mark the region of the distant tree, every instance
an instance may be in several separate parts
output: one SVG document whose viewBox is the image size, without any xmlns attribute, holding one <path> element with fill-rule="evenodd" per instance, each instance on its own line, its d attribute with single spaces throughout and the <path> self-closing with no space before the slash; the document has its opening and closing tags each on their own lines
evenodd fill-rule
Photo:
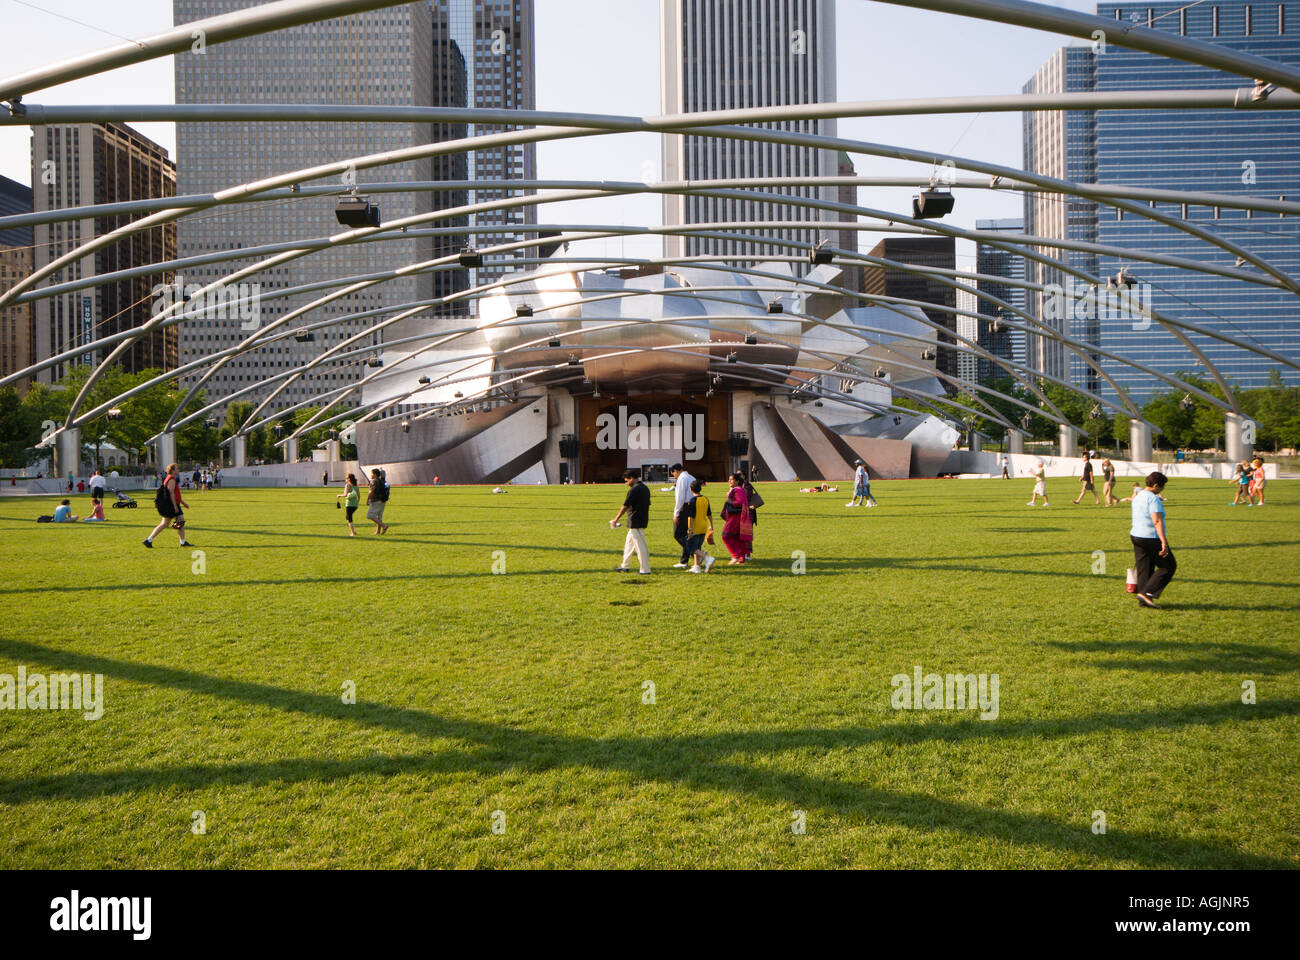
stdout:
<svg viewBox="0 0 1300 960">
<path fill-rule="evenodd" d="M 0 389 L 0 466 L 15 468 L 24 467 L 33 460 L 33 449 L 40 439 L 40 423 L 34 411 L 23 403 L 15 388 L 7 386 Z"/>
</svg>

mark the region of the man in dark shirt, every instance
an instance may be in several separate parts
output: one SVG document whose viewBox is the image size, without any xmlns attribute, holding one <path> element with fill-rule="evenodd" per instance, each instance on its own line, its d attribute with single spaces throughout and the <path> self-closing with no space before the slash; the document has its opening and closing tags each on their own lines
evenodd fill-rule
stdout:
<svg viewBox="0 0 1300 960">
<path fill-rule="evenodd" d="M 1089 492 L 1093 493 L 1095 505 L 1100 505 L 1100 500 L 1096 492 L 1093 477 L 1093 468 L 1088 454 L 1085 454 L 1082 478 L 1082 485 L 1080 494 L 1073 503 L 1077 504 L 1080 503 L 1084 495 Z"/>
<path fill-rule="evenodd" d="M 640 479 L 639 470 L 629 469 L 624 472 L 624 479 L 628 492 L 622 507 L 610 523 L 611 530 L 616 527 L 626 513 L 628 520 L 628 530 L 625 542 L 622 564 L 614 569 L 619 572 L 629 572 L 628 564 L 634 553 L 638 557 L 641 574 L 650 574 L 648 549 L 644 533 L 649 521 L 650 490 Z"/>
</svg>

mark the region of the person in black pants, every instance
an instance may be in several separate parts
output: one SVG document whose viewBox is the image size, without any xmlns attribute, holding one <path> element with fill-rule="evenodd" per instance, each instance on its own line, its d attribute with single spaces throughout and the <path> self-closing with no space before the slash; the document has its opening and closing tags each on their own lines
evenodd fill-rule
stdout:
<svg viewBox="0 0 1300 960">
<path fill-rule="evenodd" d="M 1131 540 L 1133 544 L 1137 577 L 1137 600 L 1140 605 L 1149 608 L 1158 608 L 1157 600 L 1174 575 L 1177 563 L 1168 541 L 1164 501 L 1160 495 L 1167 483 L 1167 477 L 1158 471 L 1146 476 L 1146 487 L 1132 498 L 1132 517 Z"/>
</svg>

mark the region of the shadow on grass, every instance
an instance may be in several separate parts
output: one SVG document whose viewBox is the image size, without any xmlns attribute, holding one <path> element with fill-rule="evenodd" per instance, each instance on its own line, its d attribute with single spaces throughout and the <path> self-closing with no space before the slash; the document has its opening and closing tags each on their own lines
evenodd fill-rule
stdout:
<svg viewBox="0 0 1300 960">
<path fill-rule="evenodd" d="M 1102 857 L 1150 867 L 1294 868 L 1294 863 L 1210 843 L 1155 833 L 1111 829 L 1102 842 L 1092 835 L 1081 812 L 1079 823 L 944 800 L 929 794 L 900 792 L 729 762 L 731 754 L 774 754 L 801 749 L 821 751 L 882 743 L 903 747 L 923 743 L 1068 737 L 1100 732 L 1175 729 L 1234 721 L 1257 722 L 1300 714 L 1300 700 L 1271 701 L 1245 711 L 1236 703 L 1010 723 L 888 723 L 873 727 L 803 728 L 700 735 L 592 738 L 550 734 L 373 703 L 342 704 L 339 697 L 66 651 L 26 642 L 0 639 L 0 653 L 14 658 L 230 700 L 341 723 L 381 728 L 443 742 L 428 752 L 344 760 L 288 759 L 257 763 L 199 764 L 0 780 L 0 802 L 11 804 L 77 799 L 173 787 L 185 789 L 301 782 L 327 782 L 360 776 L 534 773 L 571 768 L 611 771 L 694 789 L 742 793 L 793 808 L 815 806 L 866 822 L 887 823 L 927 832 L 950 830 L 1093 858 Z"/>
<path fill-rule="evenodd" d="M 1225 641 L 1131 641 L 1118 640 L 1077 642 L 1061 641 L 1047 641 L 1044 645 L 1069 652 L 1092 653 L 1183 654 L 1181 659 L 1096 659 L 1090 665 L 1103 669 L 1118 669 L 1176 673 L 1234 673 L 1274 675 L 1300 670 L 1300 655 L 1276 647 Z"/>
</svg>

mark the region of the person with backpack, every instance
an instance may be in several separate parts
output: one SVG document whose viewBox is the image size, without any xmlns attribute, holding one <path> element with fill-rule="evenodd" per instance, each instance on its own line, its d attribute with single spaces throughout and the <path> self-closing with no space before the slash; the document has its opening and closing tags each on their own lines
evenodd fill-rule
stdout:
<svg viewBox="0 0 1300 960">
<path fill-rule="evenodd" d="M 367 501 L 368 507 L 367 518 L 376 523 L 376 536 L 388 532 L 389 526 L 383 522 L 383 516 L 390 493 L 390 488 L 387 482 L 383 471 L 378 468 L 372 468 Z"/>
<path fill-rule="evenodd" d="M 152 548 L 154 539 L 166 526 L 171 525 L 178 531 L 181 547 L 195 546 L 186 539 L 183 509 L 188 507 L 181 494 L 179 473 L 177 463 L 170 463 L 164 478 L 155 495 L 155 507 L 161 519 L 157 526 L 143 542 L 144 547 Z"/>
</svg>

